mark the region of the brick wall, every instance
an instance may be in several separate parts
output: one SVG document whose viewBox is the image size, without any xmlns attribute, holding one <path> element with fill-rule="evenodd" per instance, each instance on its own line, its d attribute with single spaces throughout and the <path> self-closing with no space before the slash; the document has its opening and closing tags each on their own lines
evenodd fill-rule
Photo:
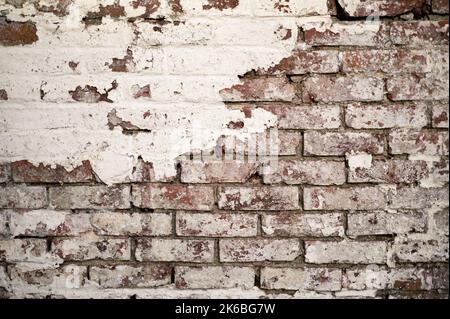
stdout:
<svg viewBox="0 0 450 319">
<path fill-rule="evenodd" d="M 449 124 L 448 1 L 444 0 L 290 0 L 0 0 L 0 297 L 65 298 L 192 298 L 196 297 L 259 298 L 448 298 L 448 224 Z"/>
</svg>

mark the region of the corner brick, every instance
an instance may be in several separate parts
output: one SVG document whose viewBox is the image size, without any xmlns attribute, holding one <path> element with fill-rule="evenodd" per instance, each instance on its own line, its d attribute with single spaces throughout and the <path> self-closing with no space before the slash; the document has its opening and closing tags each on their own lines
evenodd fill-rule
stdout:
<svg viewBox="0 0 450 319">
<path fill-rule="evenodd" d="M 419 46 L 422 47 L 425 45 L 448 45 L 449 33 L 448 19 L 435 21 L 414 21 L 402 22 L 398 21 L 392 23 L 390 31 L 390 36 L 393 43 L 399 45 Z"/>
<path fill-rule="evenodd" d="M 381 187 L 373 186 L 365 186 L 363 187 L 352 187 L 348 188 L 328 187 L 308 187 L 304 189 L 304 210 L 367 210 L 382 209 L 386 207 L 388 203 L 387 191 Z"/>
<path fill-rule="evenodd" d="M 52 243 L 52 253 L 67 261 L 83 261 L 96 259 L 105 260 L 130 260 L 130 241 L 127 239 L 103 239 L 99 238 L 89 239 L 81 237 L 80 238 L 66 239 L 55 239 Z"/>
<path fill-rule="evenodd" d="M 344 214 L 338 213 L 304 214 L 295 214 L 287 212 L 277 213 L 278 214 L 263 215 L 262 220 L 262 228 L 264 233 L 269 236 L 308 237 L 318 237 L 343 236 L 344 232 Z"/>
<path fill-rule="evenodd" d="M 296 239 L 284 239 L 280 240 L 276 239 L 223 239 L 219 241 L 220 259 L 223 262 L 245 262 L 268 261 L 292 261 L 301 255 L 301 249 L 299 241 Z"/>
<path fill-rule="evenodd" d="M 257 224 L 258 216 L 255 214 L 251 214 L 221 213 L 193 213 L 177 212 L 176 219 L 177 236 L 190 236 L 213 237 L 249 237 L 257 235 Z"/>
<path fill-rule="evenodd" d="M 305 34 L 305 42 L 310 45 L 317 46 L 378 46 L 382 45 L 388 41 L 387 27 L 382 23 L 376 23 L 368 24 L 365 22 L 313 22 L 314 23 L 309 23 L 303 27 Z"/>
<path fill-rule="evenodd" d="M 249 163 L 237 161 L 213 161 L 209 162 L 193 161 L 181 161 L 181 179 L 182 183 L 245 183 L 251 176 L 257 172 L 259 164 L 253 163 Z"/>
<path fill-rule="evenodd" d="M 214 258 L 214 240 L 192 240 L 170 239 L 138 239 L 135 253 L 137 261 L 173 261 L 196 262 L 212 262 Z"/>
<path fill-rule="evenodd" d="M 390 132 L 389 138 L 390 154 L 418 154 L 438 156 L 449 156 L 449 136 L 448 132 L 425 130 L 420 131 L 416 130 L 399 129 Z"/>
<path fill-rule="evenodd" d="M 226 289 L 235 288 L 250 289 L 254 287 L 255 279 L 255 270 L 250 267 L 211 266 L 205 267 L 175 267 L 175 287 L 181 289 Z"/>
<path fill-rule="evenodd" d="M 230 88 L 221 90 L 220 93 L 224 102 L 263 101 L 291 101 L 294 99 L 296 92 L 294 85 L 285 77 L 275 77 L 273 78 L 258 78 L 242 80 L 242 84 L 235 85 Z"/>
<path fill-rule="evenodd" d="M 304 155 L 309 156 L 313 155 L 326 156 L 341 156 L 352 152 L 363 152 L 371 154 L 382 154 L 384 151 L 384 139 L 383 134 L 379 133 L 353 132 L 327 132 L 307 131 L 304 135 Z"/>
<path fill-rule="evenodd" d="M 309 129 L 330 129 L 339 128 L 341 125 L 340 115 L 341 111 L 339 106 L 318 105 L 313 107 L 309 106 L 292 106 L 272 104 L 273 105 L 265 105 L 260 107 L 271 112 L 277 116 L 278 122 L 278 128 L 285 129 L 294 129 L 298 130 Z"/>
<path fill-rule="evenodd" d="M 319 160 L 315 161 L 307 160 L 280 160 L 277 164 L 272 166 L 268 165 L 269 172 L 263 176 L 264 183 L 269 184 L 279 183 L 283 182 L 290 185 L 301 184 L 324 185 L 339 185 L 345 183 L 346 179 L 345 169 L 345 162 Z"/>
<path fill-rule="evenodd" d="M 169 184 L 141 184 L 139 185 L 133 185 L 132 192 L 132 198 L 134 205 L 142 208 L 163 209 L 197 210 L 212 210 L 214 203 L 214 192 L 212 187 L 202 186 L 192 186 Z"/>
<path fill-rule="evenodd" d="M 121 236 L 166 236 L 172 234 L 172 215 L 169 213 L 133 213 L 111 212 L 100 212 L 92 214 L 91 221 L 93 227 L 98 235 Z"/>
<path fill-rule="evenodd" d="M 423 161 L 397 160 L 373 160 L 370 168 L 358 167 L 353 170 L 350 168 L 348 178 L 350 183 L 406 183 L 410 184 L 419 182 L 430 175 L 427 163 Z"/>
<path fill-rule="evenodd" d="M 357 242 L 345 240 L 340 242 L 332 242 L 310 241 L 305 241 L 305 262 L 310 263 L 322 264 L 325 263 L 339 263 L 362 264 L 383 264 L 386 262 L 387 250 L 387 244 L 384 242 Z"/>
<path fill-rule="evenodd" d="M 449 246 L 448 237 L 440 237 L 442 238 L 418 240 L 410 238 L 397 238 L 392 247 L 391 253 L 393 256 L 394 260 L 400 263 L 439 262 L 444 262 L 448 261 L 449 255 Z"/>
<path fill-rule="evenodd" d="M 0 240 L 0 261 L 5 262 L 42 262 L 46 260 L 47 242 L 45 239 L 14 239 L 10 240 Z"/>
<path fill-rule="evenodd" d="M 280 289 L 293 290 L 332 291 L 337 291 L 341 290 L 341 281 L 342 271 L 339 269 L 313 268 L 273 268 L 265 267 L 261 269 L 261 287 L 264 289 Z"/>
<path fill-rule="evenodd" d="M 12 178 L 15 182 L 38 183 L 76 183 L 91 182 L 95 180 L 89 161 L 84 161 L 83 164 L 69 171 L 63 167 L 57 165 L 55 169 L 48 165 L 44 166 L 42 163 L 37 166 L 27 161 L 20 161 L 11 163 Z"/>
<path fill-rule="evenodd" d="M 48 203 L 47 200 L 47 196 L 45 187 L 37 186 L 13 186 L 9 187 L 0 187 L 0 208 L 6 208 L 29 209 L 37 209 L 46 207 Z"/>
<path fill-rule="evenodd" d="M 432 126 L 438 128 L 448 128 L 449 126 L 449 107 L 448 103 L 437 103 L 439 104 L 434 104 L 432 107 Z"/>
<path fill-rule="evenodd" d="M 334 102 L 357 101 L 381 101 L 384 97 L 384 81 L 382 78 L 374 76 L 361 76 L 357 75 L 339 76 L 322 76 L 318 75 L 307 78 L 303 83 L 303 102 L 308 102 L 312 101 L 317 102 Z"/>
<path fill-rule="evenodd" d="M 75 265 L 67 265 L 60 268 L 52 269 L 33 269 L 33 267 L 29 267 L 25 264 L 19 264 L 13 266 L 10 271 L 12 280 L 15 286 L 28 286 L 37 289 L 77 289 L 83 287 L 87 278 L 87 267 Z"/>
<path fill-rule="evenodd" d="M 444 14 L 449 14 L 449 1 L 447 0 L 432 0 L 432 9 L 433 13 Z"/>
<path fill-rule="evenodd" d="M 9 225 L 13 237 L 20 236 L 44 237 L 51 236 L 78 236 L 93 230 L 89 221 L 90 215 L 85 213 L 74 213 L 61 211 L 43 210 L 34 210 L 30 211 L 11 211 L 3 212 L 10 215 Z"/>
<path fill-rule="evenodd" d="M 220 209 L 229 210 L 294 210 L 299 208 L 299 197 L 298 188 L 294 187 L 267 187 L 220 187 L 218 192 L 219 200 L 218 204 Z"/>
<path fill-rule="evenodd" d="M 348 214 L 348 235 L 352 236 L 375 235 L 406 234 L 405 233 L 425 232 L 427 225 L 427 216 L 421 212 L 381 212 L 359 213 L 352 213 Z"/>
<path fill-rule="evenodd" d="M 126 185 L 119 185 L 110 187 L 102 186 L 78 186 L 56 187 L 52 187 L 49 189 L 50 203 L 51 207 L 58 209 L 123 209 L 130 208 L 130 187 Z"/>
<path fill-rule="evenodd" d="M 350 127 L 357 129 L 376 129 L 399 128 L 421 128 L 428 125 L 427 105 L 422 103 L 416 104 L 410 103 L 412 104 L 385 104 L 375 105 L 351 104 L 347 106 L 345 118 L 346 124 Z"/>
<path fill-rule="evenodd" d="M 404 186 L 405 187 L 398 186 L 396 190 L 392 191 L 391 198 L 391 202 L 389 207 L 395 209 L 420 209 L 429 208 L 434 206 L 439 207 L 448 207 L 449 195 L 448 191 L 448 186 L 440 188 L 424 188 L 413 186 L 408 187 Z"/>
<path fill-rule="evenodd" d="M 354 17 L 379 16 L 395 16 L 400 15 L 406 13 L 410 11 L 415 11 L 420 12 L 425 4 L 425 0 L 399 0 L 395 1 L 385 0 L 350 0 L 346 1 L 338 0 L 344 10 L 349 16 Z"/>
<path fill-rule="evenodd" d="M 102 288 L 150 288 L 167 285 L 171 284 L 171 267 L 164 265 L 150 265 L 138 266 L 116 265 L 114 266 L 95 266 L 90 268 L 90 280 L 97 283 Z"/>
</svg>

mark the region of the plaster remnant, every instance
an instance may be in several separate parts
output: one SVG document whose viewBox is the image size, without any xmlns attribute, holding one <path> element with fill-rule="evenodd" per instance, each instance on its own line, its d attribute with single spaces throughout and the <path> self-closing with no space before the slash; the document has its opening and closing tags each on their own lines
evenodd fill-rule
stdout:
<svg viewBox="0 0 450 319">
<path fill-rule="evenodd" d="M 372 156 L 371 154 L 363 153 L 358 153 L 352 152 L 346 154 L 346 159 L 347 159 L 350 170 L 354 171 L 359 168 L 371 169 L 372 165 Z"/>
</svg>

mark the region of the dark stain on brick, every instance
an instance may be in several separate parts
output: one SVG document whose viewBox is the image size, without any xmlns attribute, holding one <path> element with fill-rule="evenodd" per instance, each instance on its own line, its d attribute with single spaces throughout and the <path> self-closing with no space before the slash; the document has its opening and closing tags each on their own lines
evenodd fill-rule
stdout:
<svg viewBox="0 0 450 319">
<path fill-rule="evenodd" d="M 225 10 L 226 9 L 231 9 L 236 8 L 239 4 L 239 0 L 208 0 L 208 4 L 202 6 L 204 10 L 217 9 L 221 11 Z"/>
<path fill-rule="evenodd" d="M 83 88 L 79 86 L 74 90 L 69 92 L 69 93 L 75 101 L 88 103 L 92 103 L 105 102 L 112 103 L 113 101 L 108 98 L 108 94 L 113 90 L 118 87 L 117 81 L 114 81 L 111 83 L 112 87 L 108 89 L 103 93 L 98 92 L 97 88 L 93 86 L 87 85 Z"/>
<path fill-rule="evenodd" d="M 244 122 L 240 121 L 234 122 L 236 121 L 232 121 L 228 123 L 227 126 L 230 129 L 240 129 L 244 128 Z"/>
<path fill-rule="evenodd" d="M 436 116 L 433 120 L 434 124 L 437 125 L 443 122 L 449 121 L 448 120 L 448 116 L 447 112 L 442 112 L 440 115 Z M 0 95 L 0 101 L 1 99 L 1 94 Z M 1 92 L 1 89 L 0 91 Z"/>
<path fill-rule="evenodd" d="M 79 62 L 69 61 L 68 64 L 70 68 L 74 71 L 75 71 L 79 64 Z"/>
<path fill-rule="evenodd" d="M 136 0 L 131 2 L 131 4 L 135 10 L 139 7 L 144 7 L 145 9 L 145 13 L 140 17 L 148 17 L 152 14 L 156 12 L 159 8 L 161 4 L 159 0 Z"/>
<path fill-rule="evenodd" d="M 123 17 L 126 15 L 124 7 L 120 5 L 118 0 L 117 0 L 111 5 L 102 6 L 104 5 L 100 4 L 99 7 L 99 11 L 95 12 L 88 12 L 86 16 L 86 21 L 90 20 L 91 19 L 100 19 L 104 17 L 109 16 L 112 18 L 116 18 Z"/>
<path fill-rule="evenodd" d="M 22 45 L 31 44 L 38 41 L 37 30 L 36 26 L 32 21 L 24 22 L 8 21 L 2 22 L 0 19 L 0 44 L 7 46 Z"/>
<path fill-rule="evenodd" d="M 112 109 L 108 114 L 107 116 L 109 129 L 112 130 L 116 127 L 118 126 L 122 128 L 124 130 L 139 130 L 140 128 L 134 125 L 130 122 L 129 121 L 125 121 L 120 117 L 117 114 L 117 113 L 116 109 Z"/>
<path fill-rule="evenodd" d="M 106 63 L 112 71 L 113 72 L 129 72 L 131 68 L 135 67 L 134 66 L 133 55 L 132 50 L 128 48 L 127 51 L 126 55 L 122 58 L 113 58 L 113 60 L 111 64 Z"/>
<path fill-rule="evenodd" d="M 291 13 L 291 8 L 290 10 L 289 1 L 291 0 L 278 0 L 274 5 L 274 9 L 278 10 L 279 12 L 286 13 Z"/>
<path fill-rule="evenodd" d="M 135 99 L 142 98 L 151 98 L 151 93 L 150 84 L 149 86 L 148 84 L 142 87 L 141 87 L 138 85 L 133 86 L 132 89 L 134 93 L 133 92 L 133 96 Z"/>
<path fill-rule="evenodd" d="M 184 12 L 183 8 L 180 2 L 180 0 L 169 0 L 168 3 L 172 10 L 174 12 L 179 14 Z"/>
<path fill-rule="evenodd" d="M 3 100 L 8 100 L 8 95 L 6 91 L 7 90 L 1 89 L 0 90 L 0 101 Z"/>
</svg>

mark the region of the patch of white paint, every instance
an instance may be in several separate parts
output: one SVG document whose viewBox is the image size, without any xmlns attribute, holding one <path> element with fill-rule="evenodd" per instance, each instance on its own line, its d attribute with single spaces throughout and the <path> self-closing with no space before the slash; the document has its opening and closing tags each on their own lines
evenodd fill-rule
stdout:
<svg viewBox="0 0 450 319">
<path fill-rule="evenodd" d="M 352 151 L 351 153 L 347 153 L 346 156 L 350 170 L 354 171 L 359 168 L 370 169 L 372 166 L 372 156 L 371 154 L 363 153 L 356 153 Z"/>
</svg>

